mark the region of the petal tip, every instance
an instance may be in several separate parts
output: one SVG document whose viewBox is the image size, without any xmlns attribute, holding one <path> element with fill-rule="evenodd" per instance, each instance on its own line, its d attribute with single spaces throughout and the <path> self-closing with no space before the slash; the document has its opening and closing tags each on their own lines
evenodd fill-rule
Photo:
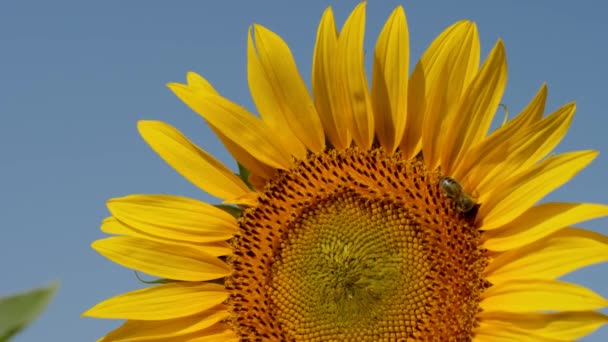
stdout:
<svg viewBox="0 0 608 342">
<path fill-rule="evenodd" d="M 137 123 L 137 127 L 139 132 L 143 137 L 149 130 L 159 126 L 164 125 L 164 123 L 160 121 L 156 120 L 139 120 Z"/>
</svg>

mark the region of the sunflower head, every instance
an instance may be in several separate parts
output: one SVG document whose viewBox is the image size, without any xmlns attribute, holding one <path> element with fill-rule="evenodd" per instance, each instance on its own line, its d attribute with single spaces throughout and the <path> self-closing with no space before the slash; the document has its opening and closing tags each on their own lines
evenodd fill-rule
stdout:
<svg viewBox="0 0 608 342">
<path fill-rule="evenodd" d="M 480 241 L 481 233 L 474 225 L 474 217 L 462 215 L 441 192 L 439 172 L 429 172 L 420 160 L 405 162 L 399 153 L 388 154 L 382 149 L 362 150 L 356 147 L 310 157 L 287 172 L 281 170 L 258 197 L 258 205 L 245 211 L 240 221 L 242 235 L 234 240 L 233 274 L 227 278 L 227 287 L 233 294 L 230 301 L 236 312 L 234 324 L 242 335 L 254 340 L 263 332 L 279 340 L 287 340 L 294 335 L 304 340 L 361 340 L 381 338 L 389 333 L 405 338 L 412 334 L 412 327 L 447 338 L 471 331 L 477 324 L 481 294 L 491 284 L 482 276 L 488 260 Z"/>
<path fill-rule="evenodd" d="M 608 237 L 570 226 L 585 220 L 608 215 L 608 206 L 588 203 L 537 203 L 546 195 L 569 180 L 597 156 L 596 151 L 580 151 L 547 156 L 566 133 L 576 107 L 570 103 L 543 117 L 547 90 L 545 85 L 517 116 L 491 131 L 491 125 L 506 85 L 507 68 L 504 44 L 499 40 L 482 64 L 476 24 L 462 20 L 445 29 L 432 43 L 409 74 L 409 35 L 403 8 L 394 9 L 376 41 L 370 87 L 364 67 L 365 3 L 358 5 L 338 32 L 330 7 L 325 11 L 319 24 L 313 62 L 311 97 L 288 47 L 278 35 L 257 24 L 248 33 L 248 81 L 259 117 L 222 96 L 201 76 L 188 72 L 186 84 L 170 83 L 171 91 L 205 119 L 241 167 L 238 175 L 166 123 L 142 120 L 138 127 L 144 139 L 167 162 L 192 183 L 224 202 L 221 206 L 169 195 L 133 195 L 108 201 L 111 217 L 104 221 L 102 231 L 116 236 L 94 242 L 92 247 L 115 262 L 164 279 L 163 283 L 114 297 L 93 307 L 85 315 L 128 320 L 106 336 L 101 341 L 490 341 L 505 340 L 566 341 L 584 336 L 608 321 L 598 310 L 608 306 L 608 301 L 589 289 L 557 279 L 572 270 L 608 259 Z"/>
</svg>

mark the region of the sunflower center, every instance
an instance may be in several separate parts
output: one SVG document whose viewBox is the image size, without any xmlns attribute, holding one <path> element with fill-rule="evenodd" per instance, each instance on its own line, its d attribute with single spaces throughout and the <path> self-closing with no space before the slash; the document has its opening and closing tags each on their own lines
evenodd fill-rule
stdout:
<svg viewBox="0 0 608 342">
<path fill-rule="evenodd" d="M 424 273 L 430 266 L 416 262 L 417 246 L 420 242 L 412 222 L 408 222 L 407 213 L 400 208 L 367 201 L 352 194 L 345 194 L 329 198 L 310 209 L 293 225 L 288 234 L 288 243 L 281 252 L 281 256 L 273 266 L 273 278 L 270 297 L 277 306 L 279 320 L 291 331 L 290 335 L 306 337 L 312 341 L 319 327 L 325 327 L 328 333 L 339 330 L 344 337 L 360 338 L 380 336 L 390 323 L 385 320 L 401 311 L 415 311 L 421 302 L 408 297 L 418 295 L 424 286 L 411 276 Z M 412 229 L 403 231 L 404 224 L 409 224 Z"/>
<path fill-rule="evenodd" d="M 402 161 L 399 153 L 388 155 L 381 150 L 365 151 L 352 148 L 344 151 L 313 156 L 288 172 L 282 171 L 265 190 L 260 199 L 258 206 L 247 211 L 241 220 L 242 235 L 235 239 L 234 273 L 227 281 L 234 324 L 244 340 L 315 341 L 441 340 L 471 340 L 476 324 L 481 292 L 490 285 L 481 276 L 488 260 L 480 246 L 480 234 L 473 225 L 473 218 L 461 213 L 450 199 L 445 197 L 439 185 L 440 173 L 426 171 L 422 162 L 417 160 Z"/>
</svg>

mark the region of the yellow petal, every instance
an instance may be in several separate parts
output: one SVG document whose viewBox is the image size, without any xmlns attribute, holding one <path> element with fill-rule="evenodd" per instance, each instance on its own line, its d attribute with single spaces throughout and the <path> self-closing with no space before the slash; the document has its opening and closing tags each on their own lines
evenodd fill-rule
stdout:
<svg viewBox="0 0 608 342">
<path fill-rule="evenodd" d="M 423 118 L 422 133 L 422 143 L 423 159 L 428 169 L 433 170 L 439 166 L 440 158 L 440 149 L 439 134 L 444 118 L 444 112 L 446 109 L 447 88 L 449 83 L 449 65 L 445 59 L 436 67 L 441 67 L 436 78 L 432 82 L 438 85 L 431 88 L 427 95 L 429 99 L 425 108 L 425 113 Z"/>
<path fill-rule="evenodd" d="M 528 331 L 515 328 L 510 326 L 506 326 L 492 322 L 480 322 L 478 327 L 475 330 L 475 342 L 515 342 L 513 341 L 522 342 L 565 342 L 565 340 L 557 339 L 551 339 L 535 335 Z"/>
<path fill-rule="evenodd" d="M 277 134 L 284 134 L 290 136 L 288 148 L 292 149 L 299 144 L 304 144 L 311 152 L 320 153 L 325 149 L 325 137 L 321 123 L 305 84 L 299 73 L 288 46 L 278 35 L 260 25 L 254 25 L 255 47 L 251 37 L 251 28 L 248 37 L 248 77 L 251 94 L 262 117 Z M 297 154 L 300 159 L 305 159 L 306 155 L 305 148 L 303 155 Z"/>
<path fill-rule="evenodd" d="M 101 227 L 101 231 L 108 234 L 119 235 L 124 235 L 133 236 L 130 228 L 123 224 L 119 222 L 116 218 L 112 217 L 106 217 L 102 222 Z"/>
<path fill-rule="evenodd" d="M 138 126 L 140 133 L 146 142 L 170 165 L 179 173 L 195 185 L 212 195 L 223 199 L 234 198 L 250 192 L 246 184 L 220 162 L 194 144 L 173 127 L 162 122 L 156 121 L 139 121 Z"/>
<path fill-rule="evenodd" d="M 260 192 L 262 192 L 268 182 L 268 179 L 266 179 L 256 174 L 251 173 L 248 179 L 249 184 L 255 189 Z"/>
<path fill-rule="evenodd" d="M 192 247 L 215 257 L 232 255 L 233 251 L 233 247 L 229 242 L 225 241 L 218 241 L 214 242 L 200 243 L 188 245 Z"/>
<path fill-rule="evenodd" d="M 232 327 L 225 323 L 220 322 L 210 327 L 196 332 L 184 335 L 162 338 L 145 339 L 144 342 L 239 342 L 240 340 L 237 336 Z M 108 342 L 111 340 L 101 340 L 97 342 Z"/>
<path fill-rule="evenodd" d="M 194 249 L 183 246 L 170 245 L 148 240 L 126 236 L 118 236 L 95 241 L 92 246 L 96 251 L 113 261 L 126 267 L 141 271 L 148 274 L 169 279 L 189 281 L 202 281 L 215 279 L 227 276 L 230 272 L 230 267 L 220 260 L 210 254 Z"/>
<path fill-rule="evenodd" d="M 101 226 L 102 231 L 108 234 L 121 235 L 146 239 L 170 245 L 183 246 L 190 248 L 199 250 L 203 253 L 206 253 L 216 257 L 231 255 L 233 251 L 231 245 L 224 241 L 220 241 L 200 243 L 194 243 L 190 241 L 175 240 L 162 236 L 152 235 L 148 233 L 129 226 L 113 217 L 109 217 L 104 219 Z"/>
<path fill-rule="evenodd" d="M 218 129 L 206 120 L 210 127 L 222 142 L 226 148 L 234 158 L 236 160 L 246 167 L 253 173 L 261 176 L 265 178 L 271 178 L 275 171 L 275 169 L 259 161 L 248 152 L 229 139 Z M 195 94 L 199 96 L 206 96 L 207 94 L 220 95 L 207 80 L 194 72 L 188 72 L 187 75 L 188 88 Z"/>
<path fill-rule="evenodd" d="M 223 204 L 233 204 L 252 207 L 253 206 L 257 205 L 258 201 L 259 194 L 255 192 L 251 192 L 244 195 L 231 199 L 226 200 Z"/>
<path fill-rule="evenodd" d="M 564 106 L 540 121 L 534 123 L 518 132 L 505 137 L 494 150 L 482 151 L 471 151 L 471 153 L 485 153 L 486 157 L 478 162 L 468 173 L 471 177 L 478 176 L 478 181 L 476 187 L 479 193 L 485 192 L 497 187 L 503 180 L 518 170 L 529 168 L 554 149 L 565 135 L 574 115 L 575 107 L 573 103 Z M 501 161 L 497 163 L 488 162 L 484 160 L 496 160 L 499 156 L 501 152 Z"/>
<path fill-rule="evenodd" d="M 210 93 L 217 95 L 219 94 L 208 81 L 195 72 L 188 72 L 186 76 L 187 80 L 187 84 L 192 90 L 196 92 L 200 92 L 201 94 Z"/>
<path fill-rule="evenodd" d="M 177 340 L 173 338 L 164 339 L 160 340 L 153 340 L 149 342 L 220 342 L 236 342 L 240 341 L 240 339 L 229 325 L 224 323 L 219 323 L 217 324 L 197 333 L 194 333 L 189 336 L 184 336 L 180 339 Z"/>
<path fill-rule="evenodd" d="M 580 151 L 567 153 L 548 158 L 534 166 L 509 178 L 490 193 L 482 193 L 479 200 L 481 204 L 477 218 L 483 221 L 483 230 L 492 229 L 510 222 L 528 209 L 547 194 L 565 183 L 591 162 L 597 155 L 597 151 Z"/>
<path fill-rule="evenodd" d="M 581 286 L 561 281 L 541 279 L 528 279 L 524 280 L 514 280 L 494 285 L 487 290 L 483 295 L 483 299 L 480 305 L 484 312 L 509 312 L 518 313 L 553 310 L 564 311 L 577 311 L 598 310 L 608 306 L 608 301 L 589 289 Z"/>
<path fill-rule="evenodd" d="M 377 41 L 375 49 L 372 83 L 372 100 L 377 139 L 387 152 L 394 152 L 401 142 L 406 125 L 409 63 L 409 35 L 404 10 L 400 6 L 395 9 L 386 23 Z"/>
<path fill-rule="evenodd" d="M 541 119 L 544 113 L 548 89 L 544 82 L 541 87 L 535 96 L 528 104 L 513 120 L 509 122 L 510 126 L 509 129 L 516 133 L 520 129 L 526 127 Z"/>
<path fill-rule="evenodd" d="M 461 21 L 449 27 L 433 42 L 419 63 L 412 76 L 411 87 L 424 88 L 424 96 L 426 100 L 422 122 L 422 148 L 424 152 L 424 159 L 429 169 L 434 169 L 438 166 L 440 161 L 441 139 L 444 139 L 443 124 L 450 112 L 456 110 L 462 93 L 476 73 L 479 60 L 479 41 L 475 24 L 465 21 Z M 422 115 L 408 110 L 408 118 Z M 423 76 L 417 76 L 416 72 L 422 72 Z M 408 96 L 408 104 L 413 97 Z"/>
<path fill-rule="evenodd" d="M 335 60 L 337 56 L 338 38 L 332 10 L 329 6 L 324 13 L 320 22 L 317 33 L 317 38 L 314 53 L 312 71 L 312 87 L 314 98 L 314 102 L 320 118 L 326 135 L 333 147 L 339 150 L 344 149 L 350 145 L 351 141 L 351 137 L 346 128 L 348 124 L 349 117 L 347 117 L 347 113 L 339 109 L 336 99 L 337 98 L 336 79 L 336 69 Z"/>
<path fill-rule="evenodd" d="M 268 179 L 272 178 L 276 172 L 276 169 L 260 161 L 247 151 L 231 140 L 215 127 L 210 125 L 213 130 L 226 148 L 234 158 L 237 161 L 248 169 L 249 169 L 251 173 L 263 178 Z"/>
<path fill-rule="evenodd" d="M 480 63 L 480 43 L 476 24 L 472 22 L 466 22 L 462 29 L 458 28 L 455 32 L 456 36 L 454 36 L 459 44 L 452 52 L 451 62 L 455 64 L 451 69 L 449 84 L 447 92 L 447 109 L 456 109 L 464 94 L 475 79 L 477 75 Z"/>
<path fill-rule="evenodd" d="M 108 209 L 117 219 L 140 230 L 156 236 L 193 242 L 208 242 L 226 240 L 232 237 L 239 231 L 237 222 L 233 216 L 222 210 L 206 203 L 184 197 L 164 195 L 131 195 L 126 197 L 110 199 L 107 203 Z"/>
<path fill-rule="evenodd" d="M 193 315 L 166 320 L 154 320 L 150 321 L 140 320 L 130 320 L 126 322 L 121 326 L 104 337 L 100 342 L 139 341 L 147 341 L 153 338 L 163 338 L 178 337 L 205 329 L 224 319 L 228 318 L 229 314 L 227 307 L 223 305 L 217 305 L 217 306 Z"/>
<path fill-rule="evenodd" d="M 356 144 L 360 147 L 366 149 L 370 149 L 374 136 L 374 121 L 373 112 L 364 65 L 364 58 L 363 47 L 365 24 L 365 2 L 361 2 L 353 11 L 345 23 L 338 40 L 336 75 L 337 89 L 337 102 L 340 110 L 351 117 L 348 128 L 351 133 Z"/>
<path fill-rule="evenodd" d="M 262 162 L 274 168 L 287 169 L 293 165 L 293 160 L 277 138 L 271 132 L 266 124 L 241 107 L 220 96 L 209 93 L 203 96 L 194 92 L 186 86 L 179 84 L 173 83 L 168 86 L 180 99 L 201 116 L 230 140 Z"/>
<path fill-rule="evenodd" d="M 416 157 L 422 148 L 421 138 L 422 134 L 423 118 L 426 106 L 424 72 L 422 64 L 418 63 L 413 71 L 408 84 L 407 116 L 404 134 L 401 141 L 400 148 L 403 154 L 405 161 Z"/>
<path fill-rule="evenodd" d="M 608 237 L 598 233 L 586 230 L 570 228 L 566 228 L 558 231 L 530 245 L 503 253 L 494 258 L 486 270 L 486 279 L 495 284 L 505 282 L 513 279 L 528 278 L 532 276 L 537 279 L 554 279 L 562 276 L 574 270 L 593 264 L 608 261 Z"/>
<path fill-rule="evenodd" d="M 87 311 L 82 315 L 91 317 L 142 320 L 157 320 L 170 319 L 192 315 L 206 311 L 223 302 L 228 298 L 229 294 L 223 285 L 208 283 L 181 283 L 177 282 L 150 287 L 122 294 L 103 301 Z"/>
<path fill-rule="evenodd" d="M 419 153 L 422 148 L 421 139 L 423 127 L 423 119 L 425 115 L 427 103 L 427 99 L 432 88 L 442 84 L 434 81 L 432 84 L 429 80 L 434 80 L 440 75 L 443 67 L 439 68 L 435 66 L 437 60 L 445 46 L 449 36 L 454 34 L 453 31 L 457 31 L 458 27 L 467 26 L 466 22 L 462 21 L 454 24 L 446 29 L 436 38 L 425 52 L 420 60 L 416 65 L 408 83 L 408 112 L 407 123 L 403 139 L 400 147 L 404 154 L 404 159 L 409 159 L 413 158 Z"/>
<path fill-rule="evenodd" d="M 476 335 L 481 335 L 490 337 L 511 336 L 511 341 L 574 341 L 591 333 L 608 322 L 608 316 L 597 312 L 588 311 L 578 312 L 540 313 L 526 313 L 525 314 L 500 312 L 488 313 L 480 313 L 481 325 L 476 331 Z M 495 341 L 493 338 L 487 341 Z"/>
<path fill-rule="evenodd" d="M 507 75 L 506 55 L 502 41 L 500 39 L 484 63 L 479 73 L 467 89 L 457 111 L 450 111 L 444 127 L 446 131 L 445 139 L 442 140 L 442 171 L 450 176 L 458 163 L 462 162 L 464 156 L 469 149 L 482 140 L 486 135 L 492 121 L 493 116 L 499 104 L 506 85 Z"/>
<path fill-rule="evenodd" d="M 541 121 L 536 121 L 525 127 L 517 124 L 525 120 L 510 122 L 472 148 L 463 158 L 463 162 L 458 164 L 451 175 L 460 180 L 462 184 L 474 189 L 481 194 L 495 188 L 513 173 L 530 167 L 552 150 L 564 136 L 570 124 L 574 111 L 574 106 L 565 106 Z"/>
<path fill-rule="evenodd" d="M 567 203 L 549 202 L 530 208 L 514 220 L 505 225 L 484 233 L 485 242 L 484 247 L 493 251 L 505 251 L 523 246 L 540 239 L 562 228 L 581 222 L 605 216 L 608 216 L 608 206 L 599 204 L 583 203 Z"/>
<path fill-rule="evenodd" d="M 302 142 L 298 140 L 290 128 L 280 103 L 276 102 L 281 100 L 275 97 L 272 81 L 267 75 L 257 55 L 252 36 L 252 28 L 250 27 L 248 34 L 248 49 L 247 55 L 248 61 L 247 66 L 249 86 L 250 92 L 262 119 L 274 136 L 281 141 L 281 145 L 286 151 L 297 159 L 301 160 L 306 158 L 306 148 Z"/>
</svg>

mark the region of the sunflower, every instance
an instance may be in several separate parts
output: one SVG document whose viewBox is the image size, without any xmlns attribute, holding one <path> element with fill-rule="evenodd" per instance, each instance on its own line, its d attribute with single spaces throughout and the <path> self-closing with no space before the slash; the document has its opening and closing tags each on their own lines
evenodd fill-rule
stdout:
<svg viewBox="0 0 608 342">
<path fill-rule="evenodd" d="M 560 154 L 549 154 L 567 132 L 576 106 L 571 102 L 544 117 L 547 89 L 545 85 L 517 116 L 490 130 L 508 78 L 504 43 L 499 40 L 481 65 L 478 34 L 474 22 L 460 21 L 447 28 L 430 45 L 409 76 L 409 41 L 405 14 L 401 6 L 395 9 L 382 29 L 375 46 L 370 88 L 364 67 L 365 4 L 359 4 L 338 33 L 331 8 L 326 9 L 318 28 L 312 71 L 312 97 L 299 74 L 289 48 L 278 35 L 257 24 L 248 33 L 248 82 L 259 117 L 220 95 L 202 76 L 188 72 L 186 84 L 169 83 L 169 88 L 208 123 L 240 166 L 237 175 L 165 122 L 139 121 L 138 128 L 145 141 L 187 180 L 224 202 L 218 206 L 183 197 L 164 195 L 134 195 L 108 200 L 111 216 L 102 222 L 102 232 L 115 235 L 92 243 L 94 249 L 116 263 L 160 278 L 154 285 L 108 299 L 85 312 L 85 316 L 125 319 L 125 323 L 100 341 L 566 341 L 582 337 L 607 323 L 608 317 L 597 311 L 608 306 L 608 301 L 587 288 L 557 279 L 575 269 L 608 260 L 608 237 L 572 226 L 579 222 L 608 215 L 608 206 L 589 203 L 538 202 L 546 195 L 568 181 L 596 157 L 597 151 L 579 151 Z"/>
</svg>

